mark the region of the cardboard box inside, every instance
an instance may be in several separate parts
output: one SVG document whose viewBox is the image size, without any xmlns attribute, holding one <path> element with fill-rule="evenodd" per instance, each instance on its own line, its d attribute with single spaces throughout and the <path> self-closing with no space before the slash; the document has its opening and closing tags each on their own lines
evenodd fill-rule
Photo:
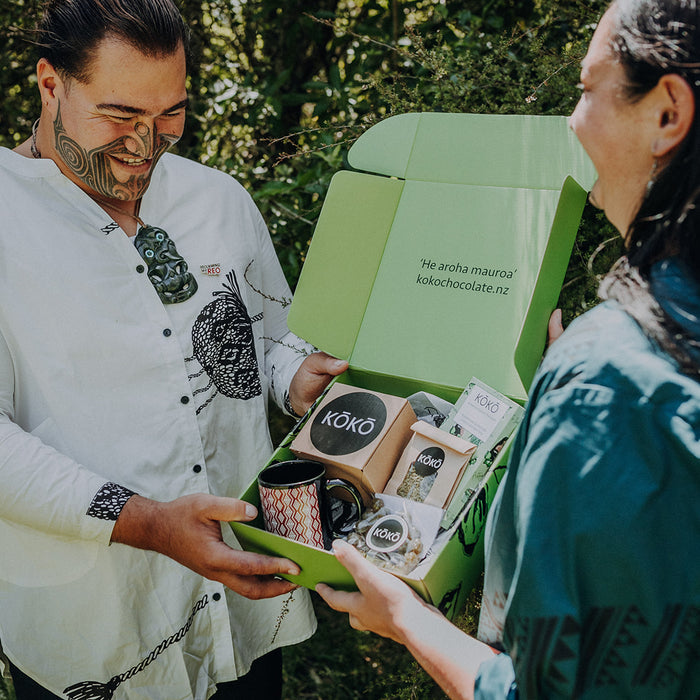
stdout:
<svg viewBox="0 0 700 700">
<path fill-rule="evenodd" d="M 358 488 L 366 505 L 370 503 L 375 493 L 383 491 L 390 476 L 393 465 L 397 462 L 410 437 L 409 429 L 416 418 L 412 408 L 405 399 L 379 392 L 369 392 L 346 384 L 335 383 L 326 393 L 314 412 L 290 445 L 290 449 L 299 457 L 324 462 L 327 476 L 347 479 Z"/>
<path fill-rule="evenodd" d="M 423 390 L 455 403 L 472 375 L 515 401 L 523 403 L 544 347 L 548 317 L 556 304 L 587 193 L 596 174 L 562 117 L 452 114 L 409 114 L 387 119 L 367 131 L 352 147 L 347 160 L 357 171 L 342 171 L 334 176 L 323 207 L 289 315 L 289 328 L 319 348 L 350 362 L 350 369 L 338 382 L 403 397 Z M 486 514 L 506 464 L 509 443 L 498 455 L 492 475 L 471 498 L 464 513 L 444 537 L 444 546 L 404 581 L 450 617 L 460 609 L 482 570 L 482 532 Z M 318 581 L 351 590 L 354 582 L 331 554 L 263 532 L 260 519 L 251 524 L 231 523 L 243 548 L 288 557 L 300 564 L 303 574 L 289 579 L 312 589 Z M 274 454 L 271 461 L 293 458 L 289 446 L 302 421 Z M 241 497 L 258 506 L 257 486 L 254 481 Z"/>
</svg>

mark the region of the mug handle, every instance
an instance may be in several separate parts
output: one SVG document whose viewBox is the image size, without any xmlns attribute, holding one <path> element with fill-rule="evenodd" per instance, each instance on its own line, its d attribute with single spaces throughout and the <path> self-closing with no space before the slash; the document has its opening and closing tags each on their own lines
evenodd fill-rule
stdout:
<svg viewBox="0 0 700 700">
<path fill-rule="evenodd" d="M 354 520 L 359 520 L 363 507 L 363 502 L 362 497 L 358 489 L 350 482 L 344 479 L 338 478 L 335 478 L 326 480 L 326 491 L 328 494 L 332 488 L 340 488 L 348 492 L 351 496 L 353 501 L 357 507 L 357 516 Z M 343 537 L 347 534 L 341 531 L 351 523 L 352 518 L 349 515 L 343 519 L 339 518 L 337 522 L 332 522 L 333 538 Z"/>
</svg>

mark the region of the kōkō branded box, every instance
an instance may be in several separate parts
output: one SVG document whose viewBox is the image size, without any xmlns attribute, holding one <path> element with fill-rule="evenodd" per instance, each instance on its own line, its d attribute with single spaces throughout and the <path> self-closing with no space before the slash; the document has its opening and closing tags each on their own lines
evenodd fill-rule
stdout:
<svg viewBox="0 0 700 700">
<path fill-rule="evenodd" d="M 289 315 L 289 328 L 319 348 L 350 363 L 350 368 L 336 383 L 405 398 L 421 390 L 455 403 L 473 375 L 521 406 L 544 348 L 548 318 L 557 301 L 586 197 L 595 175 L 591 163 L 561 117 L 427 113 L 394 116 L 368 129 L 349 150 L 348 163 L 357 170 L 337 172 L 327 193 Z M 483 567 L 482 531 L 487 511 L 504 470 L 508 444 L 495 457 L 492 475 L 475 490 L 427 560 L 402 579 L 450 617 L 462 608 Z M 289 579 L 311 588 L 322 581 L 343 589 L 354 589 L 354 581 L 333 555 L 263 531 L 261 516 L 251 524 L 231 523 L 235 533 L 245 549 L 287 557 L 299 563 L 303 573 Z M 269 461 L 294 458 L 288 446 L 305 425 L 306 415 Z M 254 481 L 241 497 L 259 506 L 258 486 Z"/>
<path fill-rule="evenodd" d="M 335 383 L 331 387 L 299 433 L 292 441 L 290 448 L 298 457 L 320 461 L 326 464 L 326 476 L 345 478 L 354 484 L 360 491 L 366 504 L 370 503 L 374 493 L 383 491 L 394 466 L 401 455 L 410 436 L 410 427 L 416 419 L 415 413 L 406 399 L 343 384 Z"/>
</svg>

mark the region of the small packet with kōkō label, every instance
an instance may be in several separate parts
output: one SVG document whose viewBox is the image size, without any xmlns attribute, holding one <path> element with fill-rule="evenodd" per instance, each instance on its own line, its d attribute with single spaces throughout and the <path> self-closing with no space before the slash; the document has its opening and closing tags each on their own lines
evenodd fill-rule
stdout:
<svg viewBox="0 0 700 700">
<path fill-rule="evenodd" d="M 498 459 L 499 454 L 518 425 L 524 412 L 523 407 L 473 376 L 447 418 L 439 428 L 444 431 L 470 441 L 477 446 L 461 478 L 454 495 L 446 510 L 442 525 L 447 530 L 460 514 L 472 495 L 491 474 Z"/>
<path fill-rule="evenodd" d="M 441 508 L 446 507 L 464 470 L 476 448 L 472 443 L 450 434 L 423 421 L 417 421 L 411 426 L 412 436 L 401 456 L 383 492 Z"/>
</svg>

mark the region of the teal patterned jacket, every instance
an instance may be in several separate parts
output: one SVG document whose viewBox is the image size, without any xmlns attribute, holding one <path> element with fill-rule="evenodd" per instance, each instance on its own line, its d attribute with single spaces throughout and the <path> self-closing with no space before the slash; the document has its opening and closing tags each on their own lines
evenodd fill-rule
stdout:
<svg viewBox="0 0 700 700">
<path fill-rule="evenodd" d="M 678 372 L 676 365 L 645 336 L 638 325 L 613 302 L 604 302 L 572 323 L 547 354 L 532 385 L 526 413 L 512 450 L 509 465 L 489 516 L 486 538 L 486 572 L 479 635 L 505 651 L 480 667 L 476 687 L 476 699 L 507 698 L 664 699 L 700 698 L 700 382 Z M 687 277 L 679 260 L 669 258 L 652 268 L 652 290 L 657 299 L 694 341 L 700 341 L 700 289 Z M 700 353 L 688 345 L 688 349 L 700 368 Z"/>
</svg>

